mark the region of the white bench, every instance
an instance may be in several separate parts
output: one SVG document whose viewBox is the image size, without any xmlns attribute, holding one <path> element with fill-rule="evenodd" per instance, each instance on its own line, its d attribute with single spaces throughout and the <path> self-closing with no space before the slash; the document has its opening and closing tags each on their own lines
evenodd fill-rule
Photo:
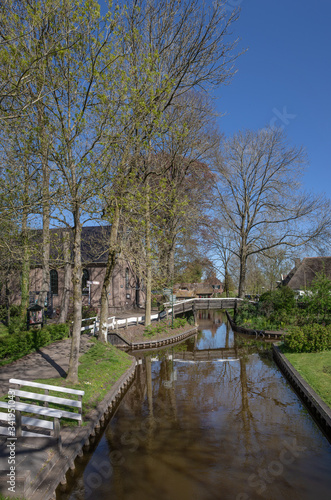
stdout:
<svg viewBox="0 0 331 500">
<path fill-rule="evenodd" d="M 82 422 L 82 397 L 85 393 L 84 391 L 66 388 L 67 387 L 62 387 L 16 379 L 9 379 L 9 384 L 17 386 L 14 388 L 16 400 L 17 402 L 21 398 L 31 399 L 34 401 L 40 401 L 44 402 L 44 407 L 48 407 L 48 403 L 53 403 L 65 406 L 76 408 L 79 413 L 60 409 L 62 417 L 75 420 L 76 420 L 80 426 Z M 77 396 L 79 399 L 67 399 L 60 397 L 49 395 L 49 391 L 58 392 Z M 33 387 L 45 390 L 45 395 L 19 389 L 23 386 Z"/>
<path fill-rule="evenodd" d="M 15 422 L 15 437 L 52 437 L 59 441 L 60 439 L 60 423 L 59 421 L 62 415 L 61 411 L 23 403 L 16 401 L 12 404 L 0 401 L 0 408 L 8 410 L 6 413 L 0 411 L 0 420 L 6 422 Z M 51 434 L 45 434 L 22 430 L 22 425 L 35 427 L 50 430 Z M 53 419 L 52 421 L 40 419 L 33 417 L 28 417 L 20 415 L 23 412 L 33 414 L 38 416 L 49 417 Z M 5 427 L 0 426 L 0 434 L 8 436 L 12 435 L 9 430 L 9 426 Z"/>
</svg>

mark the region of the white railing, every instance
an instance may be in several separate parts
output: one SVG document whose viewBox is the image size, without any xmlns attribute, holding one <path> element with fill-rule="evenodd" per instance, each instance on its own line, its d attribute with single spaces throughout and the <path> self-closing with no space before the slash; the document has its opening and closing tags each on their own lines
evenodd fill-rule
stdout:
<svg viewBox="0 0 331 500">
<path fill-rule="evenodd" d="M 133 324 L 137 325 L 144 322 L 145 317 L 143 316 L 131 317 L 123 319 L 117 319 L 113 316 L 108 318 L 107 327 L 109 329 L 114 330 L 117 328 L 126 327 Z M 232 298 L 192 298 L 179 301 L 173 302 L 174 309 L 175 311 L 176 306 L 183 304 L 199 302 L 200 300 L 217 301 L 217 302 L 224 301 L 234 300 L 238 301 L 242 301 L 244 299 Z M 81 331 L 91 330 L 93 329 L 95 334 L 99 328 L 99 321 L 97 316 L 89 318 L 84 319 L 81 321 L 89 321 L 94 320 L 93 324 L 83 327 L 82 325 Z M 166 316 L 172 313 L 172 304 L 173 303 L 169 302 L 164 303 L 165 309 L 162 313 Z M 160 313 L 151 315 L 151 321 L 159 319 Z"/>
<path fill-rule="evenodd" d="M 89 321 L 94 320 L 93 324 L 85 326 L 86 327 L 82 326 L 81 328 L 81 332 L 88 330 L 94 330 L 94 334 L 97 330 L 97 328 L 99 324 L 99 321 L 97 321 L 97 316 L 94 317 L 82 319 L 82 323 L 86 321 Z"/>
<path fill-rule="evenodd" d="M 143 323 L 145 318 L 144 316 L 139 316 L 135 317 L 131 317 L 123 319 L 118 319 L 117 321 L 115 317 L 112 317 L 108 318 L 108 322 L 107 327 L 115 331 L 116 327 L 126 327 L 133 324 L 138 325 L 139 323 Z M 159 314 L 153 314 L 155 315 L 151 315 L 151 320 L 156 320 L 159 318 Z"/>
<path fill-rule="evenodd" d="M 243 299 L 232 297 L 216 298 L 200 297 L 202 298 L 197 297 L 189 299 L 186 299 L 179 301 L 174 302 L 174 308 L 178 305 L 193 302 L 193 303 L 201 301 L 209 301 L 214 302 L 212 301 L 219 302 L 232 300 L 237 301 L 243 301 Z M 167 302 L 163 304 L 166 307 L 171 307 L 172 303 L 173 302 Z"/>
</svg>

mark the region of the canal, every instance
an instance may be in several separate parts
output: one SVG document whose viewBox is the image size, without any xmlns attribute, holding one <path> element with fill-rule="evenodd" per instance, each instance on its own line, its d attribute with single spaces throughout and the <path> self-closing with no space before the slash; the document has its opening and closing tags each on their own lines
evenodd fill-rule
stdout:
<svg viewBox="0 0 331 500">
<path fill-rule="evenodd" d="M 140 361 L 134 382 L 126 394 L 94 450 L 81 461 L 69 483 L 70 491 L 56 494 L 58 500 L 108 499 L 117 500 L 201 500 L 224 499 L 243 500 L 254 499 L 277 500 L 326 500 L 331 498 L 331 446 L 276 366 L 269 355 L 236 348 L 236 338 L 221 311 L 200 311 L 199 316 L 199 334 L 175 346 L 151 352 L 142 352 L 134 354 Z"/>
</svg>

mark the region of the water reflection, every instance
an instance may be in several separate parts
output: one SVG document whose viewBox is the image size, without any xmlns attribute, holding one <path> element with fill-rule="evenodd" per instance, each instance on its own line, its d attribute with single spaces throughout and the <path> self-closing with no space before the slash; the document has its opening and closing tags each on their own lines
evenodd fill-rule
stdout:
<svg viewBox="0 0 331 500">
<path fill-rule="evenodd" d="M 116 415 L 108 426 L 97 448 L 71 494 L 61 494 L 57 498 L 84 499 L 92 498 L 125 500 L 174 499 L 186 500 L 233 499 L 240 500 L 257 499 L 276 500 L 280 499 L 309 500 L 315 497 L 322 499 L 329 499 L 331 459 L 330 446 L 271 360 L 258 354 L 239 355 L 238 359 L 221 358 L 217 360 L 193 358 L 194 346 L 203 356 L 206 349 L 233 349 L 233 334 L 226 326 L 220 313 L 214 313 L 213 317 L 199 319 L 202 328 L 198 338 L 184 345 L 146 355 L 143 364 L 138 366 L 135 382 L 124 398 Z M 183 354 L 190 355 L 192 359 L 178 358 Z"/>
</svg>

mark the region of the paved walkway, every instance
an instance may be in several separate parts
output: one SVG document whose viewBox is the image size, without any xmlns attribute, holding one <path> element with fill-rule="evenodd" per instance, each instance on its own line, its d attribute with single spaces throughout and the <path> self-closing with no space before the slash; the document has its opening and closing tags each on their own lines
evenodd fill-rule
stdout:
<svg viewBox="0 0 331 500">
<path fill-rule="evenodd" d="M 54 343 L 26 356 L 0 368 L 0 397 L 8 393 L 9 383 L 9 378 L 18 378 L 32 381 L 36 379 L 66 377 L 69 364 L 71 337 Z M 86 334 L 81 336 L 80 353 L 85 353 L 91 345 L 90 337 Z"/>
<path fill-rule="evenodd" d="M 9 383 L 9 378 L 18 378 L 28 380 L 42 379 L 62 377 L 66 377 L 69 364 L 69 360 L 71 339 L 69 338 L 54 343 L 42 348 L 36 352 L 28 355 L 8 365 L 0 367 L 0 397 L 8 393 Z M 146 314 L 144 309 L 134 309 L 125 311 L 116 315 L 116 319 L 123 319 Z M 85 353 L 91 345 L 88 334 L 81 335 L 80 354 Z"/>
<path fill-rule="evenodd" d="M 8 393 L 10 378 L 17 378 L 29 380 L 66 377 L 69 364 L 71 337 L 51 344 L 8 365 L 0 367 L 0 397 Z M 16 496 L 23 496 L 23 493 L 42 471 L 47 472 L 47 468 L 56 459 L 58 453 L 40 438 L 20 438 L 16 443 Z M 0 435 L 0 492 L 7 494 L 8 454 L 6 437 Z M 60 429 L 65 453 L 67 448 L 74 444 L 70 436 L 71 428 Z M 85 334 L 81 336 L 80 353 L 85 353 L 92 344 L 90 340 L 92 334 Z M 116 317 L 123 318 L 145 313 L 144 309 L 140 312 L 136 311 L 128 311 Z M 75 429 L 77 439 L 87 428 L 81 427 Z M 43 500 L 48 500 L 42 495 L 34 497 Z M 45 486 L 50 479 L 48 475 Z"/>
</svg>

